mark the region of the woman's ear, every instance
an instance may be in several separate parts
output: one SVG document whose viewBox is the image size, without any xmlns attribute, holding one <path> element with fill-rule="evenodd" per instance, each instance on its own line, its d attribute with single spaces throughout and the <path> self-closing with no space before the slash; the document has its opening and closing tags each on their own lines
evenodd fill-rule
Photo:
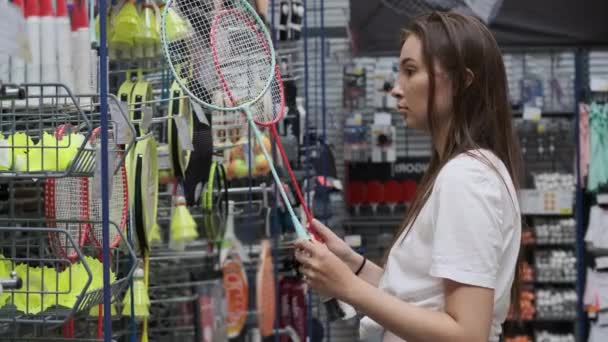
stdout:
<svg viewBox="0 0 608 342">
<path fill-rule="evenodd" d="M 465 89 L 469 87 L 472 83 L 475 77 L 475 76 L 471 69 L 467 68 L 466 67 L 465 74 Z"/>
</svg>

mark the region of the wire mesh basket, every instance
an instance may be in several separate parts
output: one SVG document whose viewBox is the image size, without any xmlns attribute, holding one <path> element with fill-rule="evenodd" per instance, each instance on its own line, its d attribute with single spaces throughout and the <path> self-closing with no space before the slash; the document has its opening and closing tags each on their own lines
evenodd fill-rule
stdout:
<svg viewBox="0 0 608 342">
<path fill-rule="evenodd" d="M 99 249 L 93 245 L 79 246 L 76 240 L 68 232 L 66 228 L 70 221 L 58 221 L 54 228 L 44 227 L 45 222 L 41 219 L 16 219 L 0 219 L 0 252 L 4 258 L 0 260 L 0 273 L 15 270 L 24 283 L 19 290 L 7 290 L 0 298 L 0 338 L 20 336 L 23 332 L 29 335 L 39 336 L 50 329 L 60 326 L 73 317 L 82 317 L 90 315 L 93 308 L 103 302 L 102 265 L 96 258 L 99 257 Z M 110 290 L 112 294 L 112 300 L 116 301 L 127 285 L 136 265 L 136 258 L 133 250 L 127 243 L 111 250 L 112 269 L 115 275 L 111 280 Z M 72 260 L 52 252 L 51 236 L 58 236 L 68 243 L 67 247 L 76 252 L 77 258 Z M 110 228 L 124 238 L 123 232 L 111 223 Z"/>
<path fill-rule="evenodd" d="M 74 95 L 62 84 L 24 84 L 23 88 L 25 96 L 10 98 L 0 98 L 0 170 L 0 177 L 19 178 L 36 178 L 93 175 L 96 166 L 97 149 L 92 142 L 99 137 L 95 133 L 100 124 L 100 104 L 99 96 L 89 95 Z M 114 164 L 118 166 L 124 161 L 124 157 L 135 136 L 135 129 L 128 119 L 127 114 L 120 105 L 116 97 L 109 95 L 107 100 L 110 110 L 112 126 L 110 133 L 113 138 L 108 147 L 110 152 L 121 153 Z"/>
</svg>

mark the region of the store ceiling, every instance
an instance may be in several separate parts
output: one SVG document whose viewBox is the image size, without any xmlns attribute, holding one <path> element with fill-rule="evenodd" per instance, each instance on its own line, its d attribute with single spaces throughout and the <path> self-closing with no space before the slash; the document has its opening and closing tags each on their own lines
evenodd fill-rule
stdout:
<svg viewBox="0 0 608 342">
<path fill-rule="evenodd" d="M 509 47 L 570 46 L 595 46 L 608 47 L 608 0 L 586 0 L 582 1 L 562 0 L 504 0 L 495 20 L 490 24 L 501 46 Z M 399 13 L 387 7 L 379 0 L 362 1 L 358 0 L 350 0 L 351 7 L 350 28 L 354 42 L 355 54 L 360 55 L 394 55 L 398 53 L 401 28 L 406 27 L 408 20 L 407 16 Z"/>
</svg>

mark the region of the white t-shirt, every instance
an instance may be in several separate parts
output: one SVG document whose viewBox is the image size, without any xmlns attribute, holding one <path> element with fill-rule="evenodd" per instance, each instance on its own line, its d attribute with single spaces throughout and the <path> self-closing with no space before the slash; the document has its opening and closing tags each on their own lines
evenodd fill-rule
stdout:
<svg viewBox="0 0 608 342">
<path fill-rule="evenodd" d="M 494 310 L 489 341 L 498 341 L 502 324 L 507 317 L 510 301 L 510 292 L 520 246 L 521 232 L 521 221 L 519 205 L 516 192 L 505 165 L 492 153 L 486 150 L 471 151 L 479 157 L 462 154 L 450 161 L 440 170 L 429 198 L 405 239 L 401 238 L 390 251 L 384 273 L 379 282 L 379 288 L 411 304 L 437 311 L 444 310 L 444 296 L 443 279 L 449 279 L 460 283 L 494 289 Z M 360 332 L 362 340 L 391 342 L 404 341 L 384 329 L 368 317 L 361 319 Z M 486 163 L 479 159 L 482 153 L 498 171 L 502 178 Z"/>
</svg>

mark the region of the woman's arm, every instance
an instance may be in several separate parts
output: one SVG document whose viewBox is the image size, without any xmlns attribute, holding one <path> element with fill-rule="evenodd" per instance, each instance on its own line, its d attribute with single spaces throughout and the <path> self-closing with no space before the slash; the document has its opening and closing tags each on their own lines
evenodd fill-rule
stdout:
<svg viewBox="0 0 608 342">
<path fill-rule="evenodd" d="M 461 284 L 450 280 L 444 280 L 445 292 L 445 312 L 433 311 L 410 304 L 377 288 L 363 281 L 357 281 L 345 289 L 343 300 L 351 304 L 359 311 L 363 312 L 390 332 L 409 342 L 427 341 L 440 342 L 488 342 L 492 318 L 494 291 L 491 289 Z"/>
<path fill-rule="evenodd" d="M 384 272 L 384 269 L 368 259 L 365 262 L 365 264 L 357 276 L 375 287 L 377 287 L 379 283 L 380 279 Z M 364 260 L 364 256 L 361 255 L 353 251 L 350 257 L 344 260 L 351 270 L 355 272 L 360 268 Z"/>
</svg>

